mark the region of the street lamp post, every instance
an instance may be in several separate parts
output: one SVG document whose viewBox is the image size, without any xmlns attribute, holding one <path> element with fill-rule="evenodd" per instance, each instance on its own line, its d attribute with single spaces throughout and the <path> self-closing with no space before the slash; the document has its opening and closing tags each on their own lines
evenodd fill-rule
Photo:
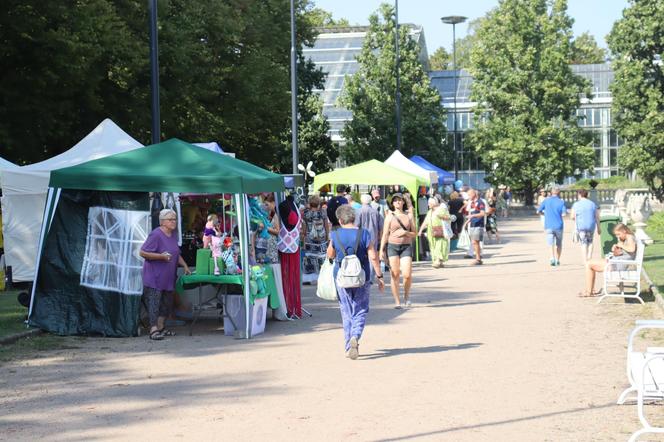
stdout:
<svg viewBox="0 0 664 442">
<path fill-rule="evenodd" d="M 151 71 L 151 96 L 152 118 L 152 125 L 151 136 L 152 144 L 156 144 L 160 142 L 160 114 L 159 91 L 159 73 L 158 50 L 157 14 L 157 0 L 149 0 L 150 29 L 150 49 Z"/>
<path fill-rule="evenodd" d="M 292 166 L 293 174 L 298 174 L 298 128 L 297 105 L 297 71 L 296 34 L 295 13 L 294 0 L 290 0 L 291 39 L 291 48 L 290 52 L 291 62 L 291 96 L 292 130 Z"/>
<path fill-rule="evenodd" d="M 455 181 L 458 180 L 458 162 L 457 139 L 457 104 L 458 74 L 456 60 L 456 45 L 455 28 L 456 24 L 467 21 L 467 17 L 459 16 L 446 16 L 441 18 L 441 21 L 446 24 L 452 24 L 453 28 L 453 59 L 454 81 L 453 108 L 454 106 L 453 121 L 453 133 L 454 141 L 453 139 L 454 159 L 454 169 Z"/>
<path fill-rule="evenodd" d="M 399 27 L 398 4 L 398 0 L 395 0 L 395 25 L 396 29 L 395 38 L 396 70 L 396 131 L 397 143 L 396 141 L 397 150 L 401 151 L 401 123 L 400 82 L 399 61 L 400 63 L 399 50 Z"/>
</svg>

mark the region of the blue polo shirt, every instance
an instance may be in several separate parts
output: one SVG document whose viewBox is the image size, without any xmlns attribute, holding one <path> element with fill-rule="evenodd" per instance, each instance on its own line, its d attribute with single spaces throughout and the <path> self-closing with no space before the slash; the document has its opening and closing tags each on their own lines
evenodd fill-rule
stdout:
<svg viewBox="0 0 664 442">
<path fill-rule="evenodd" d="M 576 220 L 575 222 L 577 230 L 593 231 L 596 227 L 596 212 L 598 209 L 597 205 L 592 201 L 586 198 L 582 198 L 574 203 L 572 209 L 574 212 Z"/>
<path fill-rule="evenodd" d="M 476 215 L 484 211 L 486 214 L 486 206 L 482 199 L 478 199 L 470 202 L 468 208 L 467 206 L 467 211 L 469 215 Z M 483 217 L 470 218 L 470 227 L 485 227 L 485 218 Z"/>
<path fill-rule="evenodd" d="M 544 226 L 545 230 L 563 230 L 564 225 L 563 221 L 563 217 L 566 212 L 565 202 L 557 196 L 554 195 L 549 197 L 544 200 L 538 209 L 538 212 L 544 212 L 545 221 Z"/>
</svg>

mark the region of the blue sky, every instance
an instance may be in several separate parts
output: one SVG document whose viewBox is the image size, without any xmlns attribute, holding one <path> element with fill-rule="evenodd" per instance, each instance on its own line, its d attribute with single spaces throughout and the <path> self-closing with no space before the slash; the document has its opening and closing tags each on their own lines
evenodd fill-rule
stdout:
<svg viewBox="0 0 664 442">
<path fill-rule="evenodd" d="M 442 45 L 451 50 L 452 43 L 452 30 L 450 25 L 443 25 L 440 20 L 440 16 L 453 15 L 461 15 L 472 19 L 482 16 L 498 4 L 498 0 L 466 0 L 462 2 L 454 1 L 428 0 L 399 0 L 399 23 L 411 23 L 423 25 L 429 54 Z M 628 0 L 568 0 L 568 12 L 575 21 L 573 28 L 576 36 L 588 30 L 594 36 L 600 46 L 606 47 L 605 37 L 610 31 L 614 22 L 621 17 L 622 11 L 628 4 Z M 313 0 L 316 5 L 332 13 L 335 19 L 346 18 L 353 24 L 367 25 L 370 14 L 376 10 L 382 1 L 378 0 Z M 466 24 L 457 25 L 457 38 L 463 37 L 466 33 L 467 28 Z M 393 4 L 393 0 L 388 1 Z"/>
</svg>

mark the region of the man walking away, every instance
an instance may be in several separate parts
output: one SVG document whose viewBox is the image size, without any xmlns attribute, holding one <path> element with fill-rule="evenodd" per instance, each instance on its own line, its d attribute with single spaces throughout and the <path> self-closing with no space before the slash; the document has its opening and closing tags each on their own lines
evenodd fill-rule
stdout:
<svg viewBox="0 0 664 442">
<path fill-rule="evenodd" d="M 481 248 L 480 243 L 483 239 L 485 228 L 486 204 L 480 199 L 476 190 L 470 189 L 468 192 L 469 199 L 465 208 L 469 225 L 469 235 L 471 240 L 471 244 L 475 255 L 475 265 L 481 265 L 483 262 L 481 258 Z"/>
<path fill-rule="evenodd" d="M 371 236 L 371 240 L 376 251 L 378 250 L 383 228 L 383 219 L 378 212 L 370 204 L 372 200 L 371 196 L 367 194 L 364 194 L 360 196 L 362 206 L 357 212 L 354 225 L 369 232 Z M 374 274 L 372 270 L 372 282 Z"/>
<path fill-rule="evenodd" d="M 336 213 L 337 208 L 343 205 L 348 204 L 348 200 L 345 196 L 346 190 L 346 185 L 337 185 L 336 189 L 337 195 L 330 199 L 327 204 L 327 215 L 333 229 L 339 228 L 339 222 L 337 218 Z"/>
<path fill-rule="evenodd" d="M 581 244 L 584 262 L 592 259 L 593 249 L 593 240 L 595 229 L 599 237 L 601 233 L 599 219 L 599 209 L 595 203 L 588 198 L 588 191 L 584 189 L 577 191 L 578 201 L 573 204 L 571 211 L 571 217 L 575 222 L 576 233 L 579 243 Z"/>
<path fill-rule="evenodd" d="M 564 201 L 559 197 L 560 192 L 559 188 L 554 187 L 551 192 L 551 196 L 544 200 L 537 210 L 538 214 L 544 214 L 544 225 L 547 238 L 547 243 L 551 248 L 551 253 L 550 266 L 559 266 L 562 249 L 563 230 L 564 226 L 563 217 L 567 210 Z"/>
</svg>

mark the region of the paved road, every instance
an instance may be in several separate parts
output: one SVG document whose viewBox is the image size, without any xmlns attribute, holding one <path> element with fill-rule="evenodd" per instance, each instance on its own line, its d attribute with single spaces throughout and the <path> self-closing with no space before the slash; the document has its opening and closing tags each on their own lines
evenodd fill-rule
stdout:
<svg viewBox="0 0 664 442">
<path fill-rule="evenodd" d="M 635 407 L 613 405 L 626 382 L 624 368 L 626 337 L 635 317 L 658 317 L 661 313 L 651 304 L 644 307 L 632 304 L 601 305 L 575 296 L 582 286 L 583 270 L 576 245 L 566 244 L 561 267 L 550 269 L 539 222 L 534 216 L 501 222 L 504 244 L 487 246 L 485 265 L 477 268 L 455 254 L 445 269 L 417 266 L 415 273 L 414 308 L 398 311 L 391 308 L 390 294 L 375 294 L 358 361 L 345 359 L 338 310 L 333 304 L 317 300 L 308 288 L 303 301 L 315 317 L 291 323 L 268 322 L 267 334 L 248 342 L 221 336 L 212 320 L 203 323 L 196 337 L 180 336 L 159 343 L 145 339 L 68 339 L 68 348 L 0 366 L 0 440 L 107 440 L 124 439 L 163 440 L 343 440 L 371 441 L 430 440 L 470 441 L 521 440 L 624 440 L 639 427 Z"/>
</svg>

